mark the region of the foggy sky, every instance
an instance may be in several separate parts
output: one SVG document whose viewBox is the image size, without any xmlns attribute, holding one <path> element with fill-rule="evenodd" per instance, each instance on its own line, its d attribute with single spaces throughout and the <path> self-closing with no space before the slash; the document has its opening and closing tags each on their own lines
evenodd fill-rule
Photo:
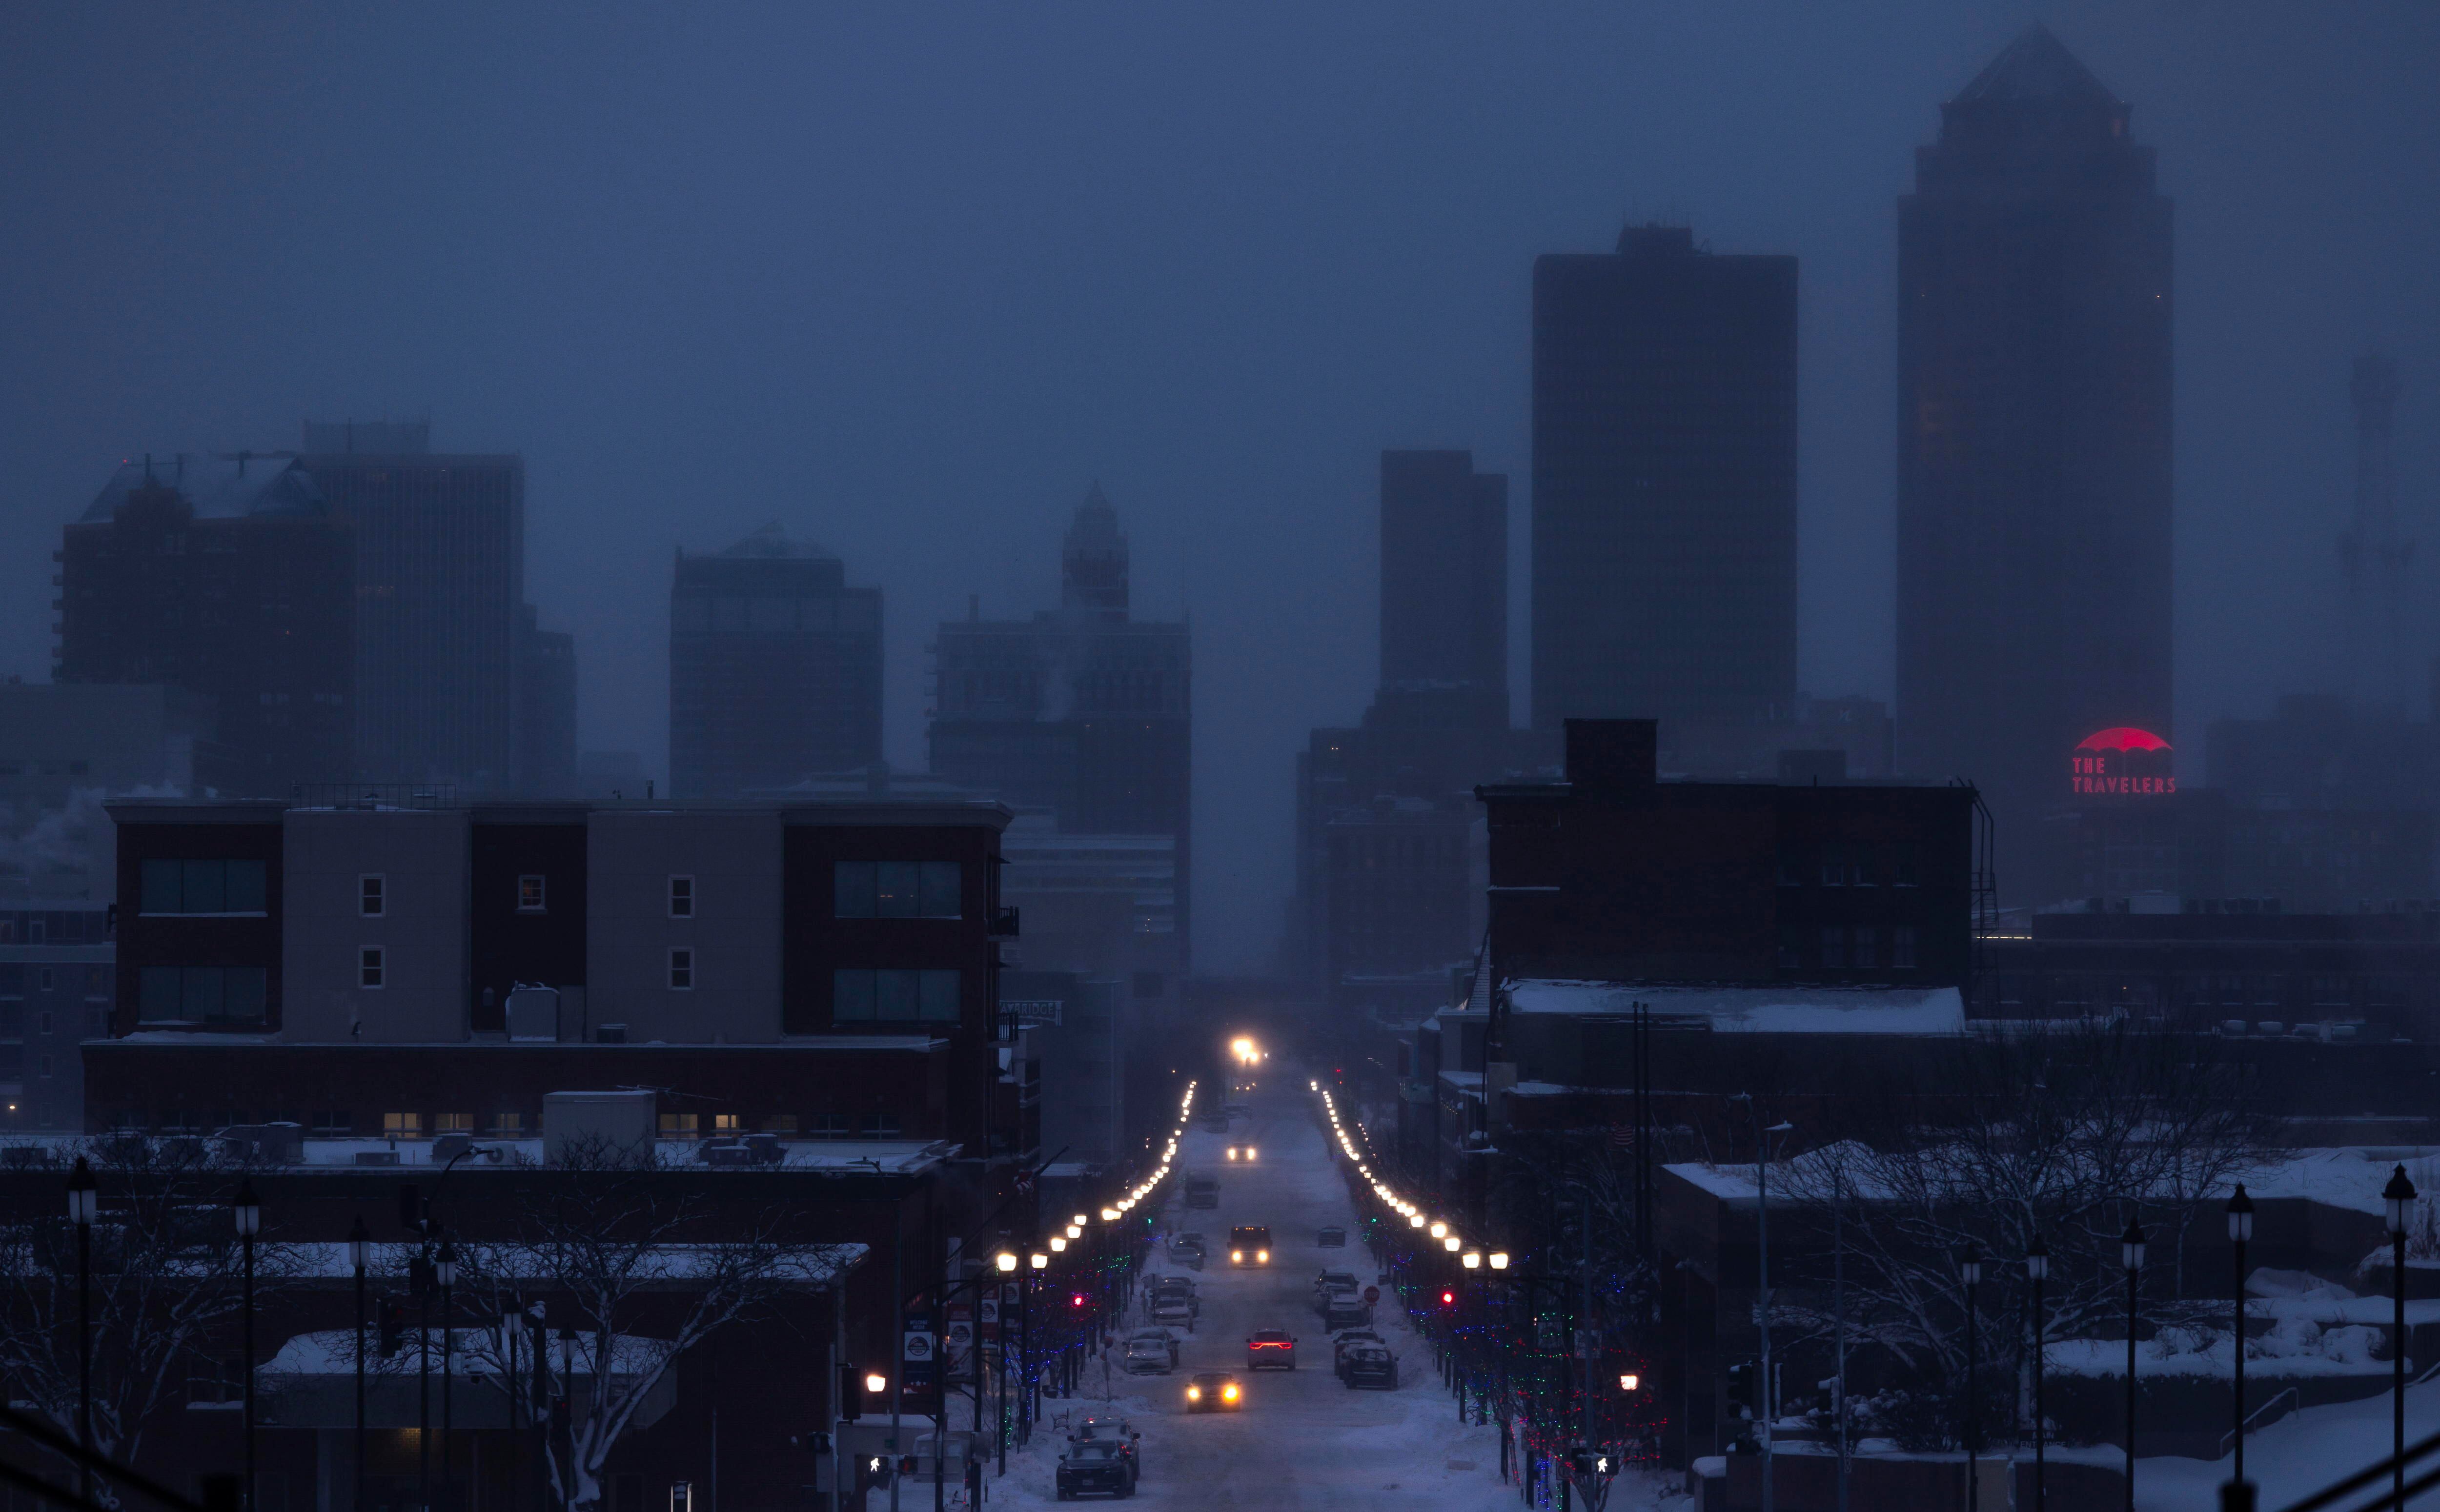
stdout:
<svg viewBox="0 0 2440 1512">
<path fill-rule="evenodd" d="M 2126 99 L 2178 211 L 2179 726 L 2185 772 L 2198 777 L 2204 722 L 2338 681 L 2336 533 L 2349 498 L 2348 359 L 2378 341 L 2401 360 L 2400 489 L 2410 532 L 2431 542 L 2440 482 L 2440 7 L 2395 3 L 1845 3 L 1466 6 L 1333 4 L 193 8 L 65 4 L 0 10 L 0 671 L 47 677 L 50 551 L 121 455 L 296 446 L 300 418 L 430 418 L 440 450 L 519 450 L 529 464 L 528 588 L 547 625 L 577 632 L 584 747 L 637 750 L 665 774 L 667 602 L 673 546 L 713 550 L 775 518 L 887 591 L 888 755 L 921 767 L 929 626 L 980 592 L 987 615 L 1055 603 L 1058 529 L 1097 478 L 1133 536 L 1138 612 L 1194 618 L 1197 967 L 1261 968 L 1287 891 L 1292 757 L 1309 725 L 1355 720 L 1375 679 L 1375 463 L 1383 446 L 1463 446 L 1514 479 L 1513 684 L 1524 688 L 1530 264 L 1538 251 L 1607 249 L 1624 219 L 1687 222 L 1714 248 L 1802 258 L 1802 682 L 1815 694 L 1891 693 L 1894 201 L 1948 96 L 2036 15 Z M 2434 647 L 2432 544 L 2418 554 L 2419 652 Z"/>
</svg>

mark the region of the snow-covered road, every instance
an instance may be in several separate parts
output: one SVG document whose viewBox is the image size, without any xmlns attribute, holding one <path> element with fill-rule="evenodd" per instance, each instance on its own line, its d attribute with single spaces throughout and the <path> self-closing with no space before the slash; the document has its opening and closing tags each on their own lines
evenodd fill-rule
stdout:
<svg viewBox="0 0 2440 1512">
<path fill-rule="evenodd" d="M 1236 1094 L 1253 1110 L 1224 1135 L 1194 1130 L 1182 1143 L 1182 1169 L 1216 1171 L 1222 1179 L 1219 1209 L 1189 1212 L 1173 1203 L 1161 1222 L 1207 1234 L 1213 1262 L 1196 1277 L 1204 1307 L 1175 1375 L 1112 1379 L 1116 1403 L 1142 1431 L 1145 1471 L 1138 1500 L 1157 1507 L 1376 1509 L 1386 1512 L 1520 1508 L 1516 1491 L 1498 1480 L 1496 1429 L 1461 1426 L 1426 1345 L 1408 1332 L 1386 1295 L 1375 1324 L 1401 1358 L 1401 1384 L 1395 1392 L 1347 1390 L 1330 1370 L 1329 1340 L 1310 1304 L 1312 1281 L 1322 1269 L 1349 1269 L 1369 1284 L 1374 1275 L 1371 1256 L 1358 1245 L 1322 1250 L 1316 1242 L 1319 1228 L 1355 1225 L 1343 1179 L 1330 1162 L 1303 1078 L 1274 1072 L 1256 1093 Z M 993 1504 L 1026 1507 L 1053 1501 L 1052 1465 L 1059 1435 L 1044 1432 L 989 1494 Z M 1193 1371 L 1224 1369 L 1238 1373 L 1247 1398 L 1241 1413 L 1186 1414 L 1182 1393 Z M 1245 1342 L 1250 1331 L 1284 1327 L 1300 1340 L 1298 1370 L 1247 1374 Z M 1274 1236 L 1273 1265 L 1267 1270 L 1231 1271 L 1227 1262 L 1227 1230 L 1240 1224 L 1267 1224 Z M 1222 1156 L 1229 1144 L 1252 1145 L 1260 1153 L 1253 1165 L 1230 1165 Z M 1046 1404 L 1046 1412 L 1103 1410 L 1097 1397 Z"/>
</svg>

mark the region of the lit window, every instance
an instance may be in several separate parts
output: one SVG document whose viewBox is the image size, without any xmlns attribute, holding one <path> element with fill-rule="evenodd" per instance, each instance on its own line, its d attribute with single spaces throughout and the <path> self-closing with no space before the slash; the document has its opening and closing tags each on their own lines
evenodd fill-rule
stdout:
<svg viewBox="0 0 2440 1512">
<path fill-rule="evenodd" d="M 421 1112 L 385 1112 L 384 1117 L 384 1132 L 386 1137 L 413 1139 L 422 1137 L 422 1120 Z"/>
<path fill-rule="evenodd" d="M 691 1139 L 698 1136 L 698 1115 L 691 1112 L 662 1112 L 658 1118 L 660 1136 L 667 1139 Z"/>
<path fill-rule="evenodd" d="M 359 973 L 360 987 L 366 988 L 382 988 L 385 985 L 385 950 L 380 947 L 363 947 L 359 952 Z"/>
<path fill-rule="evenodd" d="M 467 1112 L 442 1112 L 436 1117 L 436 1132 L 440 1134 L 457 1133 L 472 1134 L 475 1125 L 474 1114 Z"/>
<path fill-rule="evenodd" d="M 673 917 L 686 918 L 694 916 L 694 879 L 690 876 L 672 876 L 669 880 L 669 915 Z"/>
<path fill-rule="evenodd" d="M 386 911 L 386 880 L 383 876 L 368 874 L 360 877 L 360 916 L 382 917 Z"/>
<path fill-rule="evenodd" d="M 546 878 L 539 874 L 524 874 L 519 877 L 517 888 L 518 911 L 540 912 L 546 909 Z"/>
<path fill-rule="evenodd" d="M 521 1135 L 525 1129 L 525 1114 L 520 1111 L 503 1111 L 494 1113 L 492 1124 L 493 1133 L 504 1137 L 516 1137 Z"/>
<path fill-rule="evenodd" d="M 691 990 L 693 986 L 694 967 L 694 952 L 690 948 L 672 948 L 669 952 L 669 987 L 674 990 Z"/>
<path fill-rule="evenodd" d="M 740 1115 L 730 1114 L 715 1114 L 713 1120 L 714 1132 L 732 1133 L 741 1131 L 744 1126 Z"/>
</svg>

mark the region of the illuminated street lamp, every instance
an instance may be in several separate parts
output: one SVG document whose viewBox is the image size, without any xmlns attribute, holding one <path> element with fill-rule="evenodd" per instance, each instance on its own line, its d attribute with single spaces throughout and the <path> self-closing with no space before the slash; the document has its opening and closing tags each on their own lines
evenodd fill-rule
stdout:
<svg viewBox="0 0 2440 1512">
<path fill-rule="evenodd" d="M 1045 1253 L 1035 1252 L 1029 1256 L 1029 1264 L 1032 1270 L 1039 1271 L 1047 1269 L 1049 1262 L 1049 1257 Z"/>
<path fill-rule="evenodd" d="M 1064 1253 L 1068 1246 L 1068 1240 L 1063 1236 L 1055 1236 L 1049 1240 L 1049 1247 L 1052 1253 Z"/>
<path fill-rule="evenodd" d="M 1456 1235 L 1450 1235 L 1445 1237 L 1443 1242 L 1446 1252 L 1453 1254 L 1458 1253 L 1462 1247 L 1462 1241 Z"/>
<path fill-rule="evenodd" d="M 1505 1271 L 1511 1262 L 1508 1253 L 1494 1251 L 1488 1256 L 1488 1264 L 1493 1271 Z"/>
<path fill-rule="evenodd" d="M 995 1258 L 996 1267 L 1002 1274 L 1014 1272 L 1017 1268 L 1017 1256 L 1012 1253 L 1002 1251 Z"/>
<path fill-rule="evenodd" d="M 1479 1252 L 1467 1251 L 1462 1256 L 1462 1263 L 1464 1268 L 1470 1270 L 1480 1269 L 1483 1257 Z"/>
</svg>

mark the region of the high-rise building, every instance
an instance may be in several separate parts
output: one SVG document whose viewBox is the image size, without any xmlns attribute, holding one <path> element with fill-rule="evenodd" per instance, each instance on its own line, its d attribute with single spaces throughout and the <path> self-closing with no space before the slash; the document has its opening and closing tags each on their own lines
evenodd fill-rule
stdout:
<svg viewBox="0 0 2440 1512">
<path fill-rule="evenodd" d="M 1628 226 L 1613 254 L 1552 254 L 1536 259 L 1534 288 L 1533 724 L 1555 731 L 1567 718 L 1630 717 L 1759 725 L 1788 720 L 1796 695 L 1797 260 L 1792 257 L 1713 255 L 1682 227 Z"/>
<path fill-rule="evenodd" d="M 533 605 L 522 608 L 523 646 L 518 678 L 517 789 L 523 796 L 566 798 L 578 796 L 577 670 L 572 634 L 541 630 Z"/>
<path fill-rule="evenodd" d="M 301 467 L 355 536 L 357 613 L 355 649 L 357 776 L 368 781 L 446 785 L 469 793 L 508 792 L 514 785 L 524 576 L 524 466 L 519 455 L 433 454 L 427 423 L 305 423 Z"/>
<path fill-rule="evenodd" d="M 1175 839 L 1175 911 L 1179 934 L 1189 939 L 1191 859 L 1191 672 L 1188 625 L 1134 618 L 1129 605 L 1129 546 L 1113 508 L 1097 485 L 1078 508 L 1064 540 L 1062 607 L 1018 621 L 984 621 L 975 609 L 966 620 L 942 623 L 935 641 L 936 711 L 929 733 L 932 772 L 1022 809 L 1047 809 L 1064 833 L 1167 835 Z"/>
<path fill-rule="evenodd" d="M 1944 107 L 1940 140 L 1917 151 L 1915 191 L 1900 199 L 1896 657 L 1900 769 L 1975 781 L 1995 814 L 2002 901 L 2045 903 L 2070 883 L 2044 817 L 2075 796 L 2075 748 L 2104 731 L 2172 731 L 2172 205 L 2154 187 L 2154 152 L 2131 139 L 2128 108 L 2038 25 L 2019 37 Z"/>
<path fill-rule="evenodd" d="M 848 587 L 843 561 L 817 546 L 791 540 L 775 522 L 714 556 L 677 555 L 672 596 L 671 685 L 671 789 L 676 798 L 734 797 L 750 791 L 785 788 L 811 775 L 866 766 L 880 759 L 882 745 L 882 594 L 877 587 Z"/>
<path fill-rule="evenodd" d="M 210 738 L 227 759 L 211 764 L 218 778 L 242 795 L 287 795 L 296 784 L 348 781 L 352 774 L 357 602 L 351 536 L 307 474 L 289 460 L 248 455 L 233 459 L 180 459 L 168 467 L 125 463 L 78 522 L 66 526 L 61 557 L 60 642 L 55 680 L 64 684 L 164 685 L 210 697 L 213 704 Z"/>
<path fill-rule="evenodd" d="M 1507 722 L 1507 478 L 1475 471 L 1470 451 L 1385 451 L 1380 459 L 1380 679 L 1383 686 L 1464 688 L 1482 701 L 1484 723 L 1503 729 Z"/>
</svg>

